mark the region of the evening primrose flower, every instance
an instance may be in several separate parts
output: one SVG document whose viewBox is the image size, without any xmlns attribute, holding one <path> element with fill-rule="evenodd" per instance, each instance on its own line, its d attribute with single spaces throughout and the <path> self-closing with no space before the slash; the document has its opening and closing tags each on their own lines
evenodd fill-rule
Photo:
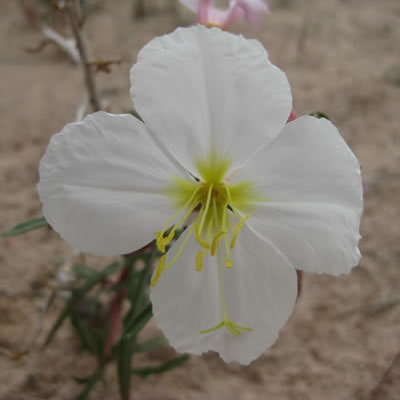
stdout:
<svg viewBox="0 0 400 400">
<path fill-rule="evenodd" d="M 154 39 L 142 49 L 131 71 L 131 92 L 135 106 L 144 123 L 130 115 L 113 115 L 103 112 L 92 114 L 83 121 L 66 125 L 62 131 L 53 137 L 41 161 L 38 189 L 47 221 L 72 246 L 97 255 L 125 254 L 142 247 L 155 238 L 161 256 L 152 278 L 150 292 L 155 319 L 172 346 L 179 351 L 200 354 L 209 350 L 217 351 L 225 361 L 248 364 L 276 341 L 280 329 L 288 319 L 296 301 L 296 270 L 337 275 L 348 272 L 359 262 L 360 254 L 358 249 L 360 216 L 363 204 L 359 164 L 335 127 L 327 120 L 304 116 L 287 123 L 292 107 L 290 88 L 285 74 L 272 64 L 260 43 L 213 28 L 195 27 L 178 29 L 173 33 Z M 184 231 L 177 240 L 177 232 L 185 227 Z"/>
<path fill-rule="evenodd" d="M 246 21 L 252 25 L 257 26 L 260 24 L 263 18 L 268 11 L 268 7 L 264 0 L 229 0 L 229 6 L 225 11 L 214 6 L 215 0 L 180 0 L 182 3 L 193 11 L 197 13 L 199 23 L 209 27 L 219 27 L 222 29 L 226 29 L 237 19 L 244 17 Z"/>
</svg>

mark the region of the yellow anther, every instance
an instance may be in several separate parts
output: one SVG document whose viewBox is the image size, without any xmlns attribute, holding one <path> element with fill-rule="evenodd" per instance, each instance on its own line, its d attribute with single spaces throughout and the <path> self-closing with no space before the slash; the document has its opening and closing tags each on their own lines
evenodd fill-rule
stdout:
<svg viewBox="0 0 400 400">
<path fill-rule="evenodd" d="M 224 231 L 221 231 L 214 236 L 211 247 L 211 254 L 213 257 L 216 253 L 217 246 L 218 242 L 227 232 L 223 230 Z"/>
<path fill-rule="evenodd" d="M 176 229 L 175 225 L 171 230 L 167 236 L 167 237 L 164 238 L 164 241 L 166 246 L 169 245 L 169 244 L 175 236 Z"/>
<path fill-rule="evenodd" d="M 226 259 L 225 264 L 226 267 L 228 268 L 232 267 L 233 264 L 231 259 Z"/>
<path fill-rule="evenodd" d="M 199 230 L 199 227 L 196 223 L 195 231 L 195 235 L 196 239 L 203 248 L 207 249 L 211 248 L 210 247 L 209 243 L 208 243 L 202 238 Z"/>
<path fill-rule="evenodd" d="M 163 232 L 157 232 L 156 237 L 156 242 L 157 248 L 161 251 L 159 252 L 165 253 L 165 243 L 164 239 Z"/>
<path fill-rule="evenodd" d="M 165 253 L 166 249 L 166 246 L 168 246 L 174 237 L 175 235 L 176 229 L 174 226 L 166 237 L 164 237 L 163 233 L 159 232 L 157 233 L 156 240 L 157 248 L 163 253 Z"/>
<path fill-rule="evenodd" d="M 161 257 L 153 278 L 151 282 L 151 286 L 154 287 L 157 283 L 161 275 L 164 268 L 165 263 L 166 255 L 161 256 Z"/>
<path fill-rule="evenodd" d="M 203 267 L 203 258 L 207 251 L 205 250 L 202 250 L 198 251 L 195 261 L 196 270 L 198 271 L 202 271 Z"/>
<path fill-rule="evenodd" d="M 174 264 L 178 259 L 182 253 L 187 243 L 192 235 L 194 228 L 194 226 L 192 226 L 189 230 L 181 244 L 181 245 L 179 249 L 172 260 L 162 269 L 166 270 Z"/>
<path fill-rule="evenodd" d="M 164 254 L 166 250 L 166 246 L 170 244 L 174 237 L 175 237 L 176 229 L 183 225 L 184 223 L 190 216 L 196 207 L 197 205 L 196 197 L 199 191 L 200 191 L 200 187 L 196 187 L 187 201 L 177 212 L 172 215 L 165 224 L 162 231 L 156 233 L 156 244 L 158 249 Z M 164 235 L 167 230 L 174 220 L 176 218 L 185 211 L 187 210 L 185 214 L 178 223 L 174 224 L 166 238 Z"/>
<path fill-rule="evenodd" d="M 236 243 L 236 240 L 239 234 L 239 233 L 243 227 L 243 226 L 246 221 L 246 220 L 250 218 L 250 216 L 246 216 L 243 218 L 241 218 L 237 225 L 235 227 L 233 231 L 231 243 L 231 248 L 235 248 L 234 247 Z"/>
</svg>

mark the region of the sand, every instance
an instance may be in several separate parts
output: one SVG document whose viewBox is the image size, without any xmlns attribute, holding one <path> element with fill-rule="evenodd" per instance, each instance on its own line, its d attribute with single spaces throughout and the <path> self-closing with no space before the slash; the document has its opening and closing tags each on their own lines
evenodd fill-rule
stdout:
<svg viewBox="0 0 400 400">
<path fill-rule="evenodd" d="M 400 399 L 400 358 L 392 364 L 400 347 L 400 135 L 398 125 L 400 94 L 400 4 L 398 0 L 374 1 L 370 0 L 292 1 L 270 1 L 272 12 L 257 32 L 238 22 L 232 31 L 258 38 L 268 50 L 271 60 L 285 70 L 292 86 L 295 108 L 300 115 L 322 110 L 330 117 L 361 162 L 365 186 L 365 209 L 362 221 L 361 263 L 351 274 L 337 278 L 323 275 L 305 274 L 303 291 L 294 312 L 275 345 L 248 367 L 226 365 L 214 354 L 192 358 L 183 367 L 160 377 L 134 378 L 134 400 L 208 399 L 247 400 L 264 399 L 295 400 L 375 400 Z M 41 208 L 35 189 L 38 162 L 51 136 L 72 120 L 83 93 L 81 71 L 55 47 L 49 46 L 39 54 L 29 54 L 24 51 L 25 46 L 35 46 L 41 39 L 40 32 L 28 23 L 15 0 L 2 0 L 0 18 L 0 231 L 40 214 Z M 28 355 L 16 360 L 7 357 L 8 352 L 22 349 L 29 341 L 49 290 L 45 285 L 55 274 L 57 261 L 68 256 L 72 250 L 53 232 L 44 229 L 21 236 L 0 240 L 0 400 L 73 399 L 81 388 L 71 378 L 91 374 L 95 360 L 82 352 L 70 326 L 65 323 L 48 350 L 40 352 L 40 343 L 64 303 L 59 297 L 45 320 L 42 334 Z M 98 58 L 121 57 L 124 61 L 109 75 L 99 75 L 97 81 L 111 112 L 120 112 L 130 109 L 128 72 L 140 48 L 153 37 L 173 30 L 177 21 L 173 14 L 156 14 L 135 22 L 131 17 L 132 1 L 120 0 L 113 9 L 113 2 L 100 1 L 85 25 L 93 52 Z M 106 387 L 99 384 L 92 396 L 97 400 L 118 399 L 115 370 L 111 366 L 106 373 Z M 159 352 L 138 359 L 139 366 L 163 360 L 166 352 Z M 104 260 L 92 257 L 89 261 L 100 268 Z M 190 15 L 184 13 L 183 19 L 190 24 Z M 152 324 L 147 331 L 150 335 L 156 328 Z"/>
</svg>

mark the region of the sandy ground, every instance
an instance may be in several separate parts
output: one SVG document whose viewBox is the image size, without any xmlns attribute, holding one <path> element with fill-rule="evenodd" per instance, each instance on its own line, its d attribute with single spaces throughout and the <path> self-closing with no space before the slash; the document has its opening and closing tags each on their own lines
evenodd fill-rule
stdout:
<svg viewBox="0 0 400 400">
<path fill-rule="evenodd" d="M 252 31 L 242 23 L 232 29 L 260 39 L 268 50 L 272 61 L 286 71 L 292 86 L 296 110 L 301 114 L 324 111 L 337 126 L 361 162 L 366 186 L 364 215 L 362 220 L 361 263 L 349 276 L 337 278 L 308 274 L 304 280 L 304 290 L 295 311 L 274 346 L 247 368 L 225 364 L 215 356 L 194 357 L 183 367 L 163 376 L 134 381 L 135 399 L 146 400 L 198 399 L 363 400 L 400 399 L 400 358 L 395 362 L 383 381 L 385 386 L 373 392 L 400 349 L 400 151 L 399 115 L 400 85 L 400 4 L 398 0 L 331 0 L 277 1 L 271 3 L 272 12 L 259 31 Z M 40 213 L 40 205 L 35 190 L 38 162 L 51 136 L 72 119 L 83 92 L 81 71 L 56 49 L 50 46 L 38 55 L 27 54 L 23 49 L 40 41 L 40 33 L 27 23 L 14 0 L 0 0 L 0 232 Z M 78 342 L 67 323 L 63 327 L 50 347 L 43 353 L 35 346 L 29 355 L 19 360 L 11 360 L 3 355 L 8 351 L 22 349 L 28 342 L 48 292 L 39 285 L 55 272 L 55 260 L 65 257 L 72 250 L 53 233 L 42 230 L 18 237 L 0 240 L 0 351 L 0 400 L 72 399 L 80 389 L 71 376 L 88 376 L 94 365 L 93 360 L 80 352 Z M 113 8 L 113 2 L 100 1 L 100 6 L 90 17 L 86 26 L 94 54 L 99 57 L 122 57 L 124 62 L 109 75 L 98 76 L 98 84 L 113 113 L 130 109 L 128 72 L 138 50 L 153 37 L 173 30 L 177 21 L 172 14 L 155 15 L 141 21 L 132 21 L 130 11 L 132 1 L 122 0 Z M 115 371 L 110 367 L 106 377 L 107 386 L 98 385 L 93 397 L 99 400 L 118 399 Z M 48 329 L 63 303 L 60 298 L 45 322 L 44 330 Z M 159 353 L 149 356 L 151 361 L 161 359 L 166 355 Z M 93 259 L 93 263 L 101 264 L 103 260 Z"/>
</svg>

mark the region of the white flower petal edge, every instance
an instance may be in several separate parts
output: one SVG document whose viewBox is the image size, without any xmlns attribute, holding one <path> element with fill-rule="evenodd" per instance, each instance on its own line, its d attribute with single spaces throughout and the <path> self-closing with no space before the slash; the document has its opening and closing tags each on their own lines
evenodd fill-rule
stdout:
<svg viewBox="0 0 400 400">
<path fill-rule="evenodd" d="M 71 246 L 96 255 L 114 255 L 128 253 L 142 247 L 153 240 L 160 225 L 171 213 L 170 205 L 162 193 L 163 187 L 168 184 L 171 176 L 179 176 L 179 172 L 154 143 L 144 126 L 139 120 L 130 115 L 113 115 L 103 112 L 98 112 L 87 117 L 81 122 L 66 125 L 61 132 L 53 136 L 40 164 L 40 180 L 37 187 L 43 206 L 43 214 L 49 223 Z"/>
<path fill-rule="evenodd" d="M 254 154 L 254 150 L 272 140 L 284 126 L 291 110 L 291 92 L 286 76 L 282 71 L 270 63 L 266 52 L 259 43 L 214 28 L 210 29 L 199 25 L 191 28 L 179 28 L 172 33 L 153 40 L 142 49 L 138 56 L 138 61 L 131 69 L 131 93 L 136 109 L 144 120 L 148 129 L 162 147 L 166 148 L 189 170 L 193 173 L 195 160 L 206 156 L 211 148 L 220 149 L 239 166 Z"/>
<path fill-rule="evenodd" d="M 276 341 L 280 329 L 286 322 L 295 304 L 297 289 L 297 282 L 295 270 L 284 255 L 262 240 L 245 226 L 240 234 L 241 236 L 232 252 L 233 267 L 228 269 L 224 266 L 218 267 L 218 257 L 206 257 L 202 271 L 196 271 L 193 262 L 193 257 L 199 245 L 191 238 L 177 262 L 168 270 L 163 273 L 157 285 L 150 292 L 155 319 L 172 346 L 181 351 L 199 355 L 210 350 L 217 351 L 226 362 L 237 362 L 247 365 Z M 219 267 L 222 274 L 227 312 L 231 321 L 238 325 L 251 328 L 252 331 L 235 336 L 224 327 L 209 333 L 199 333 L 220 324 L 222 311 L 218 273 Z M 183 239 L 181 237 L 170 251 L 167 258 L 172 259 L 178 250 Z"/>
<path fill-rule="evenodd" d="M 363 206 L 362 188 L 359 163 L 334 126 L 327 120 L 304 116 L 287 124 L 278 137 L 235 175 L 235 179 L 245 179 L 252 176 L 258 190 L 266 197 L 267 201 L 256 205 L 252 216 L 246 223 L 289 258 L 296 268 L 312 272 L 334 274 L 348 273 L 360 261 L 360 253 L 358 249 L 360 219 Z"/>
</svg>

